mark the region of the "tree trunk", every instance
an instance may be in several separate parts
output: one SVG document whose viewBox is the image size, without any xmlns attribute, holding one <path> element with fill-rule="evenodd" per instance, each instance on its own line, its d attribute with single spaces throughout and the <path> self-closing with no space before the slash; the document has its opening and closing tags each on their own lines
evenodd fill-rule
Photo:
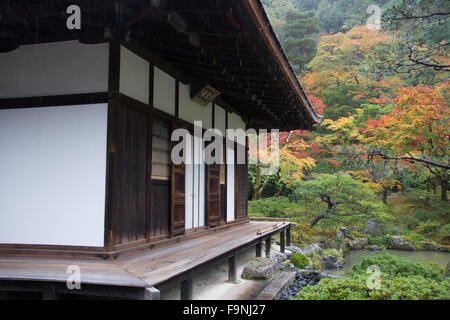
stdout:
<svg viewBox="0 0 450 320">
<path fill-rule="evenodd" d="M 261 187 L 260 184 L 261 172 L 261 168 L 259 164 L 257 164 L 256 167 L 255 182 L 253 187 L 254 189 L 254 196 L 253 200 L 258 200 L 260 199 L 260 195 L 259 192 Z"/>
<path fill-rule="evenodd" d="M 436 180 L 434 177 L 431 182 L 431 186 L 433 191 L 433 194 L 436 194 L 437 190 L 436 191 L 437 187 L 436 184 Z"/>
<path fill-rule="evenodd" d="M 441 200 L 447 202 L 448 202 L 448 197 L 447 193 L 448 187 L 448 183 L 445 178 L 439 178 L 439 180 L 441 188 Z"/>
<path fill-rule="evenodd" d="M 280 189 L 276 194 L 275 197 L 276 197 L 280 196 L 282 192 L 283 192 L 285 188 L 285 184 L 283 184 Z"/>
<path fill-rule="evenodd" d="M 388 189 L 384 188 L 386 189 L 383 189 L 383 195 L 382 200 L 384 204 L 387 204 L 387 201 Z"/>
<path fill-rule="evenodd" d="M 325 212 L 323 213 L 322 213 L 318 215 L 312 220 L 310 224 L 310 228 L 311 228 L 319 221 L 323 218 L 325 218 L 327 213 Z"/>
</svg>

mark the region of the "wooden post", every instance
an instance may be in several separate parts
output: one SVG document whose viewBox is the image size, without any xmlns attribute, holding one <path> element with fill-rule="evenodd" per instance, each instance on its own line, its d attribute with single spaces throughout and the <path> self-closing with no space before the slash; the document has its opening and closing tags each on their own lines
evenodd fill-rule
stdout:
<svg viewBox="0 0 450 320">
<path fill-rule="evenodd" d="M 262 255 L 262 243 L 260 242 L 259 241 L 256 245 L 256 257 L 261 257 Z"/>
<path fill-rule="evenodd" d="M 280 252 L 284 253 L 285 251 L 285 229 L 283 229 L 280 233 Z"/>
<path fill-rule="evenodd" d="M 228 260 L 228 281 L 231 282 L 236 282 L 237 280 L 237 275 L 236 258 L 236 254 L 234 253 Z"/>
<path fill-rule="evenodd" d="M 192 273 L 188 273 L 188 274 L 187 278 L 183 281 L 181 283 L 181 288 L 180 299 L 183 300 L 192 300 L 193 298 L 193 277 Z"/>
<path fill-rule="evenodd" d="M 55 285 L 51 283 L 48 283 L 44 285 L 43 292 L 43 300 L 55 300 L 57 299 L 56 288 L 55 290 Z"/>
<path fill-rule="evenodd" d="M 160 300 L 160 291 L 154 287 L 149 287 L 151 288 L 145 288 L 144 290 L 142 299 L 145 300 Z"/>
<path fill-rule="evenodd" d="M 290 246 L 291 244 L 291 225 L 289 225 L 286 229 L 286 246 Z"/>
<path fill-rule="evenodd" d="M 271 237 L 270 237 L 265 240 L 265 252 L 266 258 L 270 258 L 271 242 Z"/>
</svg>

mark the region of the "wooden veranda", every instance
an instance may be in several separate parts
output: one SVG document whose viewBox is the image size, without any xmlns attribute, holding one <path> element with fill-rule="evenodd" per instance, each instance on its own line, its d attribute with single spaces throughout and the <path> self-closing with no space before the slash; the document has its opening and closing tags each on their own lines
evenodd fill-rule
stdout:
<svg viewBox="0 0 450 320">
<path fill-rule="evenodd" d="M 33 292 L 42 293 L 43 299 L 54 299 L 68 295 L 91 296 L 137 299 L 159 299 L 159 292 L 181 283 L 181 299 L 192 299 L 193 276 L 217 264 L 227 260 L 229 268 L 228 272 L 230 281 L 236 280 L 237 276 L 236 265 L 236 256 L 239 252 L 255 246 L 256 256 L 261 256 L 264 242 L 266 253 L 270 250 L 271 238 L 280 232 L 280 248 L 283 253 L 285 246 L 290 244 L 290 232 L 291 224 L 287 222 L 274 222 L 250 221 L 231 228 L 213 229 L 208 234 L 178 242 L 167 241 L 153 247 L 147 247 L 118 254 L 115 260 L 110 261 L 100 260 L 73 258 L 36 257 L 24 255 L 10 256 L 0 256 L 0 293 L 6 295 L 10 292 Z M 71 273 L 67 272 L 69 266 L 78 266 L 80 271 L 81 289 L 68 289 L 67 282 Z"/>
</svg>

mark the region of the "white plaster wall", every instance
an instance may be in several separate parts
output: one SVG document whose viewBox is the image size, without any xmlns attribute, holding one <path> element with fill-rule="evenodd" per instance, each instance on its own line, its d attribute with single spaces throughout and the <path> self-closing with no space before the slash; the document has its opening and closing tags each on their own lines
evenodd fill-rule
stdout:
<svg viewBox="0 0 450 320">
<path fill-rule="evenodd" d="M 105 179 L 106 169 L 107 103 L 90 105 L 0 110 L 0 243 L 92 246 L 103 246 L 104 232 Z"/>
<path fill-rule="evenodd" d="M 149 63 L 145 60 L 124 47 L 122 45 L 120 48 L 121 53 L 120 60 L 120 72 L 119 91 L 128 96 L 146 104 L 149 104 Z"/>
<path fill-rule="evenodd" d="M 13 51 L 0 54 L 0 98 L 7 98 L 41 96 L 104 92 L 108 90 L 109 43 L 95 44 L 82 44 L 77 41 L 65 41 L 39 44 L 23 45 Z"/>
<path fill-rule="evenodd" d="M 234 156 L 234 150 L 228 148 L 226 152 L 227 174 L 227 178 L 226 176 L 227 182 L 227 221 L 234 221 L 235 197 L 235 179 Z"/>
<path fill-rule="evenodd" d="M 195 120 L 196 121 L 202 121 L 202 128 L 208 129 L 212 127 L 212 104 L 210 103 L 206 106 L 202 106 L 198 104 L 191 100 L 190 95 L 190 85 L 185 85 L 180 83 L 179 88 L 179 118 L 193 124 Z"/>
<path fill-rule="evenodd" d="M 214 118 L 215 116 L 214 122 L 215 128 L 220 129 L 223 135 L 227 134 L 226 133 L 225 131 L 226 127 L 226 111 L 221 107 L 217 105 L 215 105 L 214 108 Z"/>
<path fill-rule="evenodd" d="M 246 128 L 245 123 L 240 117 L 240 116 L 234 113 L 228 113 L 228 128 L 231 129 L 243 129 L 245 132 Z"/>
<path fill-rule="evenodd" d="M 154 107 L 171 115 L 175 115 L 175 96 L 176 80 L 172 77 L 166 73 L 154 66 Z"/>
<path fill-rule="evenodd" d="M 185 213 L 185 224 L 187 229 L 192 228 L 197 228 L 205 225 L 205 164 L 201 162 L 201 156 L 204 148 L 204 144 L 199 137 L 193 137 L 193 165 L 186 165 L 186 195 L 185 202 L 186 206 Z"/>
</svg>

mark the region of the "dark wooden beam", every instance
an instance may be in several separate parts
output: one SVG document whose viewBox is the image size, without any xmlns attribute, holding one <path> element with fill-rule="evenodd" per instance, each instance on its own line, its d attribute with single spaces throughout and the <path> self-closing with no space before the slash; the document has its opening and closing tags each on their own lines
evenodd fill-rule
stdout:
<svg viewBox="0 0 450 320">
<path fill-rule="evenodd" d="M 258 243 L 257 243 L 255 247 L 256 251 L 256 257 L 261 257 L 262 255 L 262 243 L 260 242 Z"/>
<path fill-rule="evenodd" d="M 286 246 L 290 246 L 291 244 L 291 226 L 289 225 L 286 229 Z"/>
<path fill-rule="evenodd" d="M 237 281 L 237 270 L 236 257 L 236 253 L 234 253 L 228 260 L 228 280 L 229 282 L 233 282 Z"/>
<path fill-rule="evenodd" d="M 193 273 L 191 272 L 189 272 L 185 280 L 184 279 L 181 283 L 180 291 L 181 289 L 180 295 L 180 299 L 183 300 L 192 300 L 193 298 Z"/>
<path fill-rule="evenodd" d="M 268 237 L 265 241 L 265 256 L 268 258 L 270 258 L 271 244 L 271 237 Z"/>
</svg>

